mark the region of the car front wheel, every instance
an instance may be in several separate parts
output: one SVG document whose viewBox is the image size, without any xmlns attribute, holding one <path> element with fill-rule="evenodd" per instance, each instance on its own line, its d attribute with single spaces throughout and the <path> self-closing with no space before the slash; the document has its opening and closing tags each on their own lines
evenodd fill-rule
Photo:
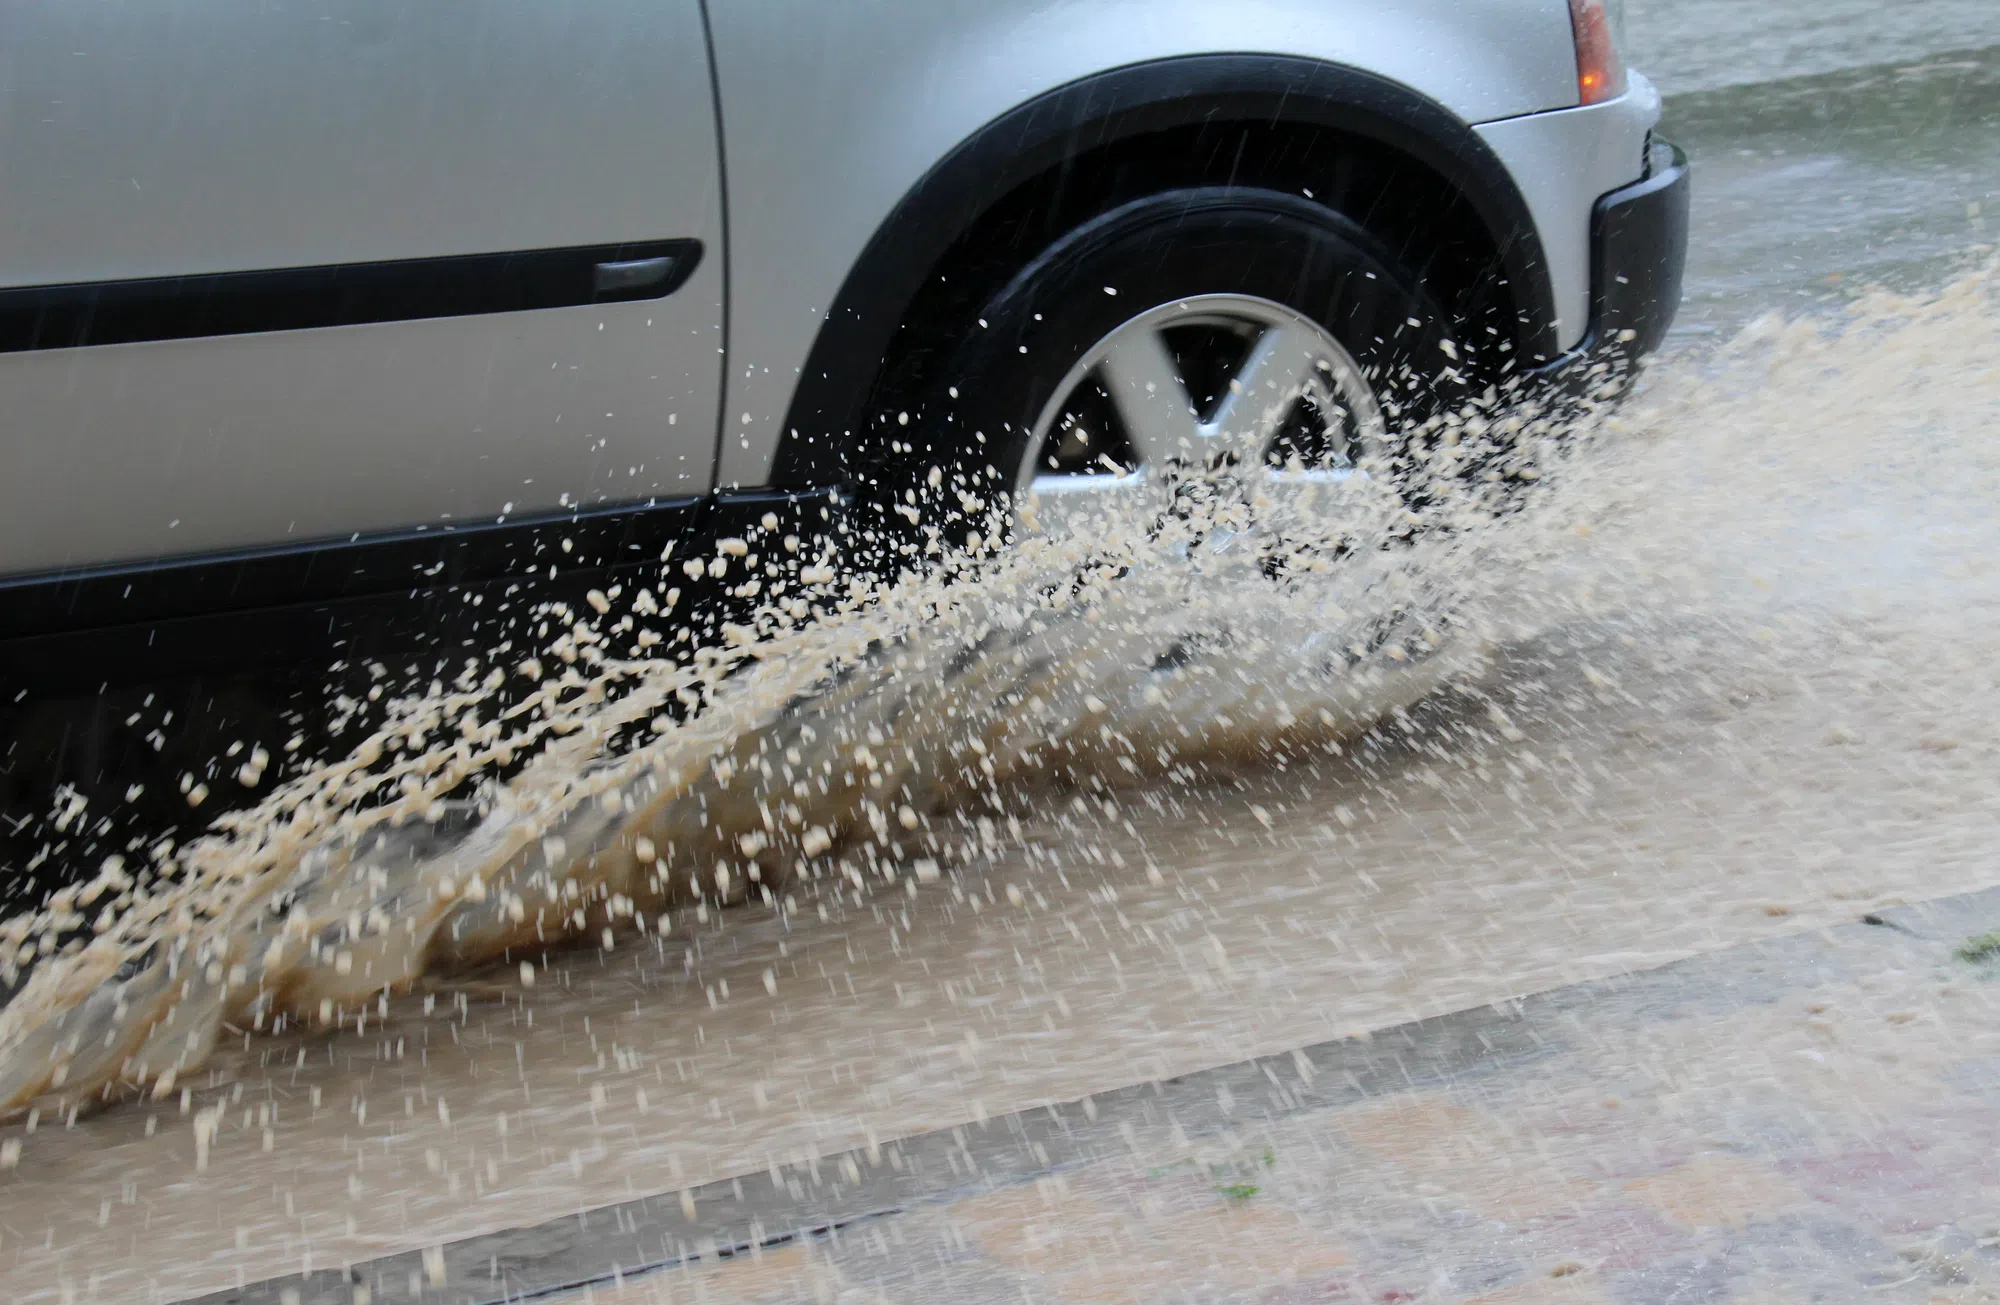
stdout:
<svg viewBox="0 0 2000 1305">
<path fill-rule="evenodd" d="M 932 463 L 940 452 L 960 484 L 979 484 L 1011 506 L 1018 529 L 1073 528 L 1086 518 L 1167 510 L 1195 486 L 1227 485 L 1275 498 L 1364 475 L 1393 481 L 1405 473 L 1409 432 L 1461 389 L 1441 312 L 1374 237 L 1347 218 L 1307 198 L 1276 191 L 1215 187 L 1168 192 L 1126 204 L 1074 229 L 1025 266 L 957 332 L 924 406 Z"/>
</svg>

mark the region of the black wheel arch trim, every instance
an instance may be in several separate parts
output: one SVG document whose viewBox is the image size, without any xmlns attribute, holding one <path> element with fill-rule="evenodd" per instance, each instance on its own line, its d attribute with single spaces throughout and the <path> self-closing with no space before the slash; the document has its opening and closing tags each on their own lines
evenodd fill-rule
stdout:
<svg viewBox="0 0 2000 1305">
<path fill-rule="evenodd" d="M 1532 362 L 1553 359 L 1558 351 L 1553 296 L 1537 229 L 1510 172 L 1469 123 L 1410 87 L 1356 68 L 1297 56 L 1242 53 L 1185 56 L 1110 69 L 1044 93 L 983 126 L 930 169 L 890 212 L 856 262 L 822 324 L 786 417 L 768 483 L 782 487 L 829 483 L 843 475 L 839 445 L 861 426 L 878 368 L 903 318 L 931 271 L 983 214 L 1014 190 L 1082 152 L 1136 137 L 1210 121 L 1305 125 L 1353 133 L 1398 151 L 1445 177 L 1462 193 L 1488 229 L 1524 319 L 1517 347 Z"/>
</svg>

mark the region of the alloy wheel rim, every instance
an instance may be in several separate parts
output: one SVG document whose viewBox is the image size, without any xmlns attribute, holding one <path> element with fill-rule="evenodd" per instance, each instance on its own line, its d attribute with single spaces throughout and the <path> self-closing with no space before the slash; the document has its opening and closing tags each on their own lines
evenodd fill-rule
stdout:
<svg viewBox="0 0 2000 1305">
<path fill-rule="evenodd" d="M 1139 514 L 1168 508 L 1180 489 L 1194 482 L 1231 484 L 1252 494 L 1283 498 L 1358 476 L 1385 443 L 1386 423 L 1372 387 L 1353 356 L 1324 327 L 1283 304 L 1253 296 L 1218 294 L 1179 299 L 1141 312 L 1109 332 L 1072 367 L 1038 417 L 1014 488 L 1017 514 L 1030 529 L 1053 531 L 1113 513 Z"/>
</svg>

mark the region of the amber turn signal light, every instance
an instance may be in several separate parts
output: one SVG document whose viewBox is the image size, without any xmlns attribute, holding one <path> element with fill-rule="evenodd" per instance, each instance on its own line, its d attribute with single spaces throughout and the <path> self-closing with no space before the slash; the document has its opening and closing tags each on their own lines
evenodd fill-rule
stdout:
<svg viewBox="0 0 2000 1305">
<path fill-rule="evenodd" d="M 1611 17 L 1605 0 L 1570 0 L 1577 63 L 1580 103 L 1586 105 L 1597 104 L 1616 97 L 1626 90 L 1626 70 L 1618 48 Z"/>
</svg>

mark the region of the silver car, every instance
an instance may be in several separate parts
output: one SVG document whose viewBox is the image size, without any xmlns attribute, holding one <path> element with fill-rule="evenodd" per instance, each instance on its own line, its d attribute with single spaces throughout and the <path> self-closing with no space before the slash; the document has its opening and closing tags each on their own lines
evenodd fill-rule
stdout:
<svg viewBox="0 0 2000 1305">
<path fill-rule="evenodd" d="M 1379 386 L 1399 366 L 1438 367 L 1437 340 L 1471 341 L 1492 372 L 1555 374 L 1585 358 L 1657 345 L 1676 306 L 1686 234 L 1686 160 L 1652 136 L 1659 96 L 1617 53 L 1618 0 L 287 0 L 4 0 L 0 213 L 0 676 L 51 691 L 390 638 L 410 597 L 460 610 L 532 578 L 584 582 L 656 560 L 673 540 L 740 521 L 892 499 L 912 468 L 970 458 L 1026 494 L 1091 495 L 1129 491 L 1189 445 L 1338 459 L 1408 416 Z"/>
</svg>

